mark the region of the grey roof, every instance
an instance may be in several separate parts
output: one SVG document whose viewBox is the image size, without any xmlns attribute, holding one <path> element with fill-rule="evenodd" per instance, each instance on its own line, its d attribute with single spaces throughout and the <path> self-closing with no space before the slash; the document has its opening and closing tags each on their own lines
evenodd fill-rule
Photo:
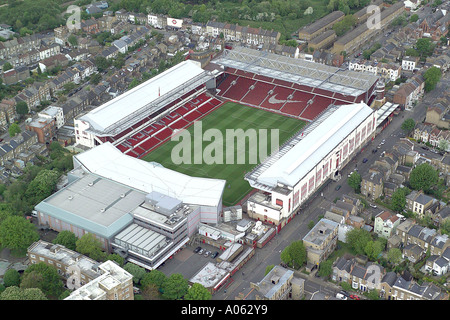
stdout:
<svg viewBox="0 0 450 320">
<path fill-rule="evenodd" d="M 397 279 L 397 274 L 394 272 L 389 272 L 385 274 L 382 280 L 382 282 L 386 283 L 392 287 L 395 283 Z"/>
<path fill-rule="evenodd" d="M 427 204 L 428 203 L 433 200 L 433 198 L 429 196 L 424 194 L 420 194 L 416 199 L 415 201 L 423 205 Z"/>
</svg>

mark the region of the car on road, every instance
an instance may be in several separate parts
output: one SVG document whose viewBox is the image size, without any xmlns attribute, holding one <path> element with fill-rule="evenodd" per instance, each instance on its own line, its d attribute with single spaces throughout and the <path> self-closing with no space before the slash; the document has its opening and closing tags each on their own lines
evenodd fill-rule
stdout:
<svg viewBox="0 0 450 320">
<path fill-rule="evenodd" d="M 347 296 L 346 296 L 342 293 L 340 292 L 336 294 L 336 298 L 343 300 L 347 300 L 348 299 Z"/>
<path fill-rule="evenodd" d="M 377 206 L 372 204 L 370 204 L 370 207 L 375 208 L 377 208 Z"/>
<path fill-rule="evenodd" d="M 194 253 L 198 253 L 202 248 L 199 246 L 194 250 Z"/>
<path fill-rule="evenodd" d="M 354 300 L 360 300 L 360 297 L 356 295 L 350 295 L 350 298 Z"/>
<path fill-rule="evenodd" d="M 365 163 L 368 161 L 367 157 L 366 159 L 365 157 L 362 162 Z"/>
<path fill-rule="evenodd" d="M 215 259 L 219 254 L 219 252 L 218 251 L 214 252 L 211 256 L 211 258 Z"/>
<path fill-rule="evenodd" d="M 336 186 L 335 190 L 338 191 L 341 187 L 341 185 L 337 185 L 339 186 Z"/>
<path fill-rule="evenodd" d="M 373 149 L 372 152 L 372 153 L 376 153 L 378 150 L 377 149 Z"/>
</svg>

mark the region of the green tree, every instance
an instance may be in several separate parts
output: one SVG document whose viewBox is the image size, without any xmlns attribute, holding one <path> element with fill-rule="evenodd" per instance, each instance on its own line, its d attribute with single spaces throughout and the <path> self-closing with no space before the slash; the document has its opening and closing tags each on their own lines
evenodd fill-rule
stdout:
<svg viewBox="0 0 450 320">
<path fill-rule="evenodd" d="M 404 120 L 401 126 L 401 129 L 406 133 L 404 134 L 409 135 L 414 129 L 416 124 L 414 120 L 415 119 L 409 118 L 405 120 Z"/>
<path fill-rule="evenodd" d="M 378 290 L 374 289 L 372 290 L 370 290 L 367 294 L 368 299 L 373 300 L 379 300 L 380 298 Z"/>
<path fill-rule="evenodd" d="M 366 244 L 365 248 L 364 246 L 364 252 L 371 261 L 375 261 L 381 253 L 383 250 L 383 245 L 378 241 L 368 241 Z"/>
<path fill-rule="evenodd" d="M 432 42 L 430 38 L 421 38 L 416 41 L 416 49 L 420 56 L 423 57 L 431 56 L 433 53 L 435 48 L 435 44 Z"/>
<path fill-rule="evenodd" d="M 164 283 L 167 279 L 167 276 L 162 272 L 158 270 L 153 270 L 149 272 L 148 272 L 143 276 L 141 280 L 141 284 L 144 288 L 149 285 L 153 285 L 157 286 L 158 290 L 162 288 Z"/>
<path fill-rule="evenodd" d="M 329 277 L 332 273 L 333 260 L 326 260 L 322 262 L 321 261 L 318 272 L 319 276 L 324 277 Z"/>
<path fill-rule="evenodd" d="M 392 194 L 391 201 L 391 209 L 397 212 L 401 212 L 405 209 L 406 203 L 406 195 L 408 195 L 410 191 L 406 188 L 399 188 Z"/>
<path fill-rule="evenodd" d="M 356 254 L 364 255 L 365 253 L 365 248 L 368 242 L 372 240 L 371 236 L 369 232 L 363 229 L 357 228 L 350 230 L 346 234 L 346 243 L 348 243 L 350 247 L 354 250 Z"/>
<path fill-rule="evenodd" d="M 439 139 L 438 145 L 439 149 L 444 150 L 442 151 L 447 151 L 447 150 L 449 147 L 449 142 L 445 139 L 441 139 L 440 141 Z"/>
<path fill-rule="evenodd" d="M 117 254 L 109 254 L 107 258 L 107 260 L 115 261 L 115 262 L 119 264 L 119 266 L 123 266 L 125 262 L 125 259 L 119 255 Z"/>
<path fill-rule="evenodd" d="M 4 63 L 2 68 L 3 72 L 7 71 L 11 69 L 13 69 L 13 67 L 11 63 L 10 62 L 6 62 Z"/>
<path fill-rule="evenodd" d="M 90 83 L 95 84 L 93 85 L 97 85 L 102 79 L 102 76 L 98 73 L 93 74 L 90 78 Z"/>
<path fill-rule="evenodd" d="M 68 230 L 62 230 L 53 241 L 54 244 L 59 244 L 71 250 L 76 250 L 76 242 L 78 239 L 74 233 Z"/>
<path fill-rule="evenodd" d="M 78 45 L 78 41 L 77 37 L 73 34 L 71 34 L 68 38 L 67 40 L 69 44 L 73 47 L 77 47 Z"/>
<path fill-rule="evenodd" d="M 416 14 L 415 14 L 411 15 L 411 16 L 409 20 L 411 22 L 416 22 L 419 18 L 420 17 Z"/>
<path fill-rule="evenodd" d="M 105 57 L 101 56 L 96 56 L 94 62 L 95 60 L 95 64 L 99 72 L 101 72 L 105 70 L 110 67 L 111 63 Z"/>
<path fill-rule="evenodd" d="M 76 251 L 80 253 L 88 256 L 95 260 L 101 260 L 98 258 L 102 258 L 106 256 L 103 256 L 102 245 L 100 241 L 96 238 L 94 234 L 90 233 L 86 233 L 80 238 L 76 241 Z"/>
<path fill-rule="evenodd" d="M 432 91 L 440 80 L 442 75 L 441 69 L 434 66 L 430 68 L 424 73 L 425 85 L 425 91 L 428 92 Z"/>
<path fill-rule="evenodd" d="M 306 249 L 304 246 L 303 241 L 300 240 L 298 241 L 293 242 L 282 251 L 280 257 L 283 262 L 287 265 L 293 268 L 297 269 L 301 267 L 306 261 Z"/>
<path fill-rule="evenodd" d="M 40 289 L 36 288 L 34 288 L 22 289 L 16 286 L 12 286 L 7 288 L 0 294 L 0 300 L 48 300 L 45 295 Z"/>
<path fill-rule="evenodd" d="M 9 269 L 4 273 L 3 278 L 3 280 L 5 287 L 15 286 L 19 286 L 20 284 L 21 279 L 20 278 L 20 274 L 17 270 L 13 269 Z"/>
<path fill-rule="evenodd" d="M 198 283 L 194 283 L 188 290 L 187 294 L 184 296 L 184 300 L 211 300 L 212 296 L 210 292 L 202 285 Z"/>
<path fill-rule="evenodd" d="M 125 264 L 123 268 L 130 273 L 133 277 L 133 282 L 136 284 L 140 283 L 141 280 L 146 273 L 146 270 L 143 268 L 133 263 L 128 262 L 128 263 Z"/>
<path fill-rule="evenodd" d="M 8 134 L 9 132 L 10 137 L 14 137 L 15 136 L 21 132 L 21 130 L 20 126 L 16 123 L 12 123 L 9 127 L 8 130 Z"/>
<path fill-rule="evenodd" d="M 39 282 L 39 287 L 37 287 L 43 291 L 46 296 L 53 297 L 58 297 L 64 290 L 64 285 L 58 273 L 56 268 L 43 262 L 39 262 L 39 263 L 28 266 L 24 273 L 24 278 L 31 273 L 39 274 L 42 278 L 42 281 Z M 25 286 L 21 283 L 21 289 Z"/>
<path fill-rule="evenodd" d="M 32 202 L 36 204 L 49 196 L 56 190 L 56 186 L 61 174 L 58 170 L 42 169 L 38 174 L 29 184 L 25 193 L 25 194 Z"/>
<path fill-rule="evenodd" d="M 360 193 L 361 183 L 362 179 L 360 174 L 357 172 L 353 172 L 347 180 L 348 185 L 356 192 L 354 193 Z"/>
<path fill-rule="evenodd" d="M 402 253 L 400 249 L 396 248 L 391 248 L 387 253 L 387 260 L 394 265 L 396 265 L 401 262 L 402 258 Z"/>
<path fill-rule="evenodd" d="M 165 299 L 176 300 L 183 298 L 187 294 L 189 285 L 188 286 L 188 281 L 184 278 L 182 274 L 178 273 L 173 273 L 175 274 L 170 275 L 164 283 L 162 289 L 163 293 L 162 295 Z"/>
<path fill-rule="evenodd" d="M 410 178 L 409 182 L 411 187 L 415 190 L 422 190 L 425 192 L 429 192 L 438 182 L 439 174 L 437 170 L 427 163 L 424 163 L 419 165 L 412 170 L 410 174 Z"/>
<path fill-rule="evenodd" d="M 15 108 L 16 109 L 16 113 L 20 116 L 22 116 L 26 115 L 29 111 L 29 109 L 27 103 L 24 101 L 18 101 Z"/>
<path fill-rule="evenodd" d="M 20 216 L 10 216 L 4 220 L 0 226 L 0 243 L 4 246 L 10 249 L 21 250 L 26 250 L 31 244 L 39 239 L 39 235 L 36 230 L 36 227 L 27 220 Z"/>
</svg>

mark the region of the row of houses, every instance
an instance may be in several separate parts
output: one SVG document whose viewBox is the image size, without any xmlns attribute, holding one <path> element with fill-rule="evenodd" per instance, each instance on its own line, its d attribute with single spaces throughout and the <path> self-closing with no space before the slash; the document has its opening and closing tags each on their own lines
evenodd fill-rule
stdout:
<svg viewBox="0 0 450 320">
<path fill-rule="evenodd" d="M 0 164 L 2 167 L 8 165 L 6 164 L 11 163 L 17 167 L 23 168 L 27 162 L 31 160 L 37 154 L 43 154 L 46 149 L 45 145 L 39 144 L 37 134 L 32 131 L 23 131 L 14 137 L 8 142 L 4 143 L 0 145 Z"/>
<path fill-rule="evenodd" d="M 417 101 L 423 97 L 425 85 L 425 81 L 422 75 L 416 74 L 409 78 L 405 82 L 398 86 L 393 87 L 388 94 L 388 100 L 398 105 L 402 108 L 406 110 L 411 110 L 417 102 Z"/>
<path fill-rule="evenodd" d="M 381 158 L 372 165 L 367 172 L 363 173 L 361 177 L 361 194 L 362 194 L 373 201 L 383 196 L 390 197 L 398 188 L 403 186 L 403 183 L 407 180 L 412 169 L 412 165 L 414 165 L 419 157 L 419 153 L 414 150 L 414 144 L 407 139 L 402 139 L 392 148 L 394 149 L 385 151 Z"/>
<path fill-rule="evenodd" d="M 447 152 L 450 151 L 450 130 L 442 130 L 438 128 L 435 124 L 423 123 L 418 123 L 415 128 L 413 134 L 414 139 L 421 142 L 430 144 L 434 147 L 438 148 L 442 148 L 442 146 L 445 146 Z"/>
<path fill-rule="evenodd" d="M 349 62 L 348 69 L 351 70 L 361 72 L 371 73 L 380 77 L 386 80 L 386 82 L 395 81 L 401 77 L 402 73 L 402 67 L 397 63 L 385 63 L 371 60 L 361 59 L 355 59 Z"/>
</svg>

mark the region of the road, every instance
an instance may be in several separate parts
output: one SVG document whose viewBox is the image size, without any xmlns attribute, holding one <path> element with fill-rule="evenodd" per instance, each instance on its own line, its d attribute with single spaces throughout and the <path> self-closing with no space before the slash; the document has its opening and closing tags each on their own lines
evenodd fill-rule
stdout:
<svg viewBox="0 0 450 320">
<path fill-rule="evenodd" d="M 281 251 L 292 242 L 302 239 L 309 232 L 308 224 L 310 220 L 317 222 L 319 216 L 324 214 L 325 210 L 334 199 L 345 194 L 351 194 L 352 190 L 346 182 L 347 174 L 354 170 L 356 164 L 359 172 L 366 172 L 384 150 L 391 150 L 395 143 L 404 136 L 401 125 L 405 119 L 411 118 L 417 122 L 422 122 L 425 118 L 427 107 L 447 90 L 450 84 L 450 78 L 448 73 L 437 86 L 435 90 L 425 95 L 422 101 L 411 111 L 402 111 L 399 115 L 394 117 L 391 123 L 370 142 L 363 151 L 356 155 L 355 159 L 356 163 L 352 161 L 342 170 L 342 179 L 338 182 L 331 182 L 323 189 L 323 196 L 317 196 L 306 209 L 296 216 L 265 247 L 258 249 L 254 257 L 238 272 L 232 276 L 233 280 L 225 291 L 223 287 L 213 296 L 213 300 L 234 300 L 237 295 L 250 287 L 250 282 L 257 283 L 264 277 L 265 270 L 268 265 L 276 265 L 281 263 L 280 256 Z M 305 290 L 307 300 L 315 291 L 320 291 L 326 294 L 334 294 L 339 290 L 334 284 L 322 281 L 317 277 L 299 274 L 306 279 Z M 371 151 L 378 146 L 383 139 L 385 142 L 375 154 Z M 379 209 L 368 209 L 375 215 Z M 337 192 L 334 188 L 341 184 L 341 188 Z M 365 163 L 361 162 L 365 158 L 369 160 Z"/>
</svg>

